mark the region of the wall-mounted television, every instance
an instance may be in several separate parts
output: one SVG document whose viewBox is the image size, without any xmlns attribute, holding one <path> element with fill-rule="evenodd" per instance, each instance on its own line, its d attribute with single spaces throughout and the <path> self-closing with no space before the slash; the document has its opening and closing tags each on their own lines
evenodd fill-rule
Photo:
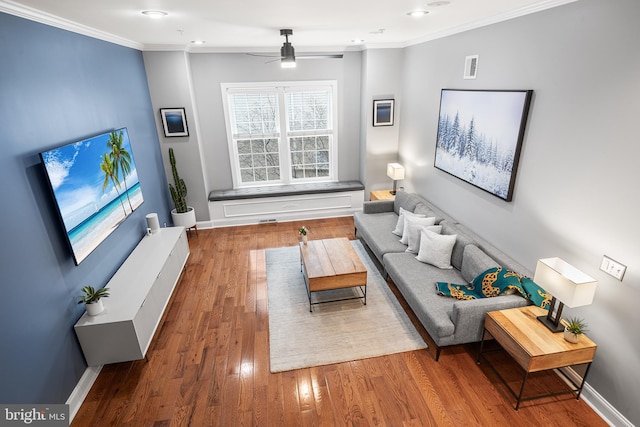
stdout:
<svg viewBox="0 0 640 427">
<path fill-rule="evenodd" d="M 82 261 L 144 202 L 127 129 L 122 128 L 117 130 L 107 132 L 40 153 L 54 198 L 57 210 L 64 226 L 76 265 Z"/>
<path fill-rule="evenodd" d="M 464 90 L 442 89 L 441 96 L 434 166 L 439 169 L 507 201 L 512 201 L 515 178 L 533 90 Z"/>
</svg>

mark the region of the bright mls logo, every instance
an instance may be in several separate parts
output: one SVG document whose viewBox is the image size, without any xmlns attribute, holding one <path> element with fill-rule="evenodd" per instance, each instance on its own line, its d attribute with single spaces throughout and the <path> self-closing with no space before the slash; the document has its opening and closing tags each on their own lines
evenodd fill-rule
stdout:
<svg viewBox="0 0 640 427">
<path fill-rule="evenodd" d="M 64 404 L 46 405 L 0 405 L 2 409 L 0 413 L 0 427 L 9 426 L 30 425 L 52 427 L 65 426 L 69 426 L 69 406 Z"/>
</svg>

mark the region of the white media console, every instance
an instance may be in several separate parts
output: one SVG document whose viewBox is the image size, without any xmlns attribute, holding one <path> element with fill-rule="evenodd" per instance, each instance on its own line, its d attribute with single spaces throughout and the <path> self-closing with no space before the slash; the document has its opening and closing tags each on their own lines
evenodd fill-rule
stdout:
<svg viewBox="0 0 640 427">
<path fill-rule="evenodd" d="M 86 313 L 79 319 L 74 328 L 89 367 L 144 358 L 167 305 L 190 253 L 186 233 L 184 227 L 162 228 L 156 233 L 144 237 L 106 285 L 110 290 L 110 296 L 104 299 L 105 310 L 97 316 L 90 316 Z"/>
</svg>

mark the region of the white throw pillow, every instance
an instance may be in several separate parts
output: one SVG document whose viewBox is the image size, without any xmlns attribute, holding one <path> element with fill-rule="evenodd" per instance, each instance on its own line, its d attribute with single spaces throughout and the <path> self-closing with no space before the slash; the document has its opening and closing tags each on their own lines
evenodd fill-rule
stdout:
<svg viewBox="0 0 640 427">
<path fill-rule="evenodd" d="M 413 223 L 409 224 L 410 229 L 408 239 L 408 247 L 406 250 L 406 252 L 417 254 L 419 252 L 422 230 L 428 230 L 440 234 L 442 230 L 442 226 L 440 225 L 424 226 L 416 225 Z"/>
<path fill-rule="evenodd" d="M 420 249 L 416 259 L 419 261 L 430 264 L 442 269 L 452 269 L 451 262 L 451 257 L 454 245 L 456 241 L 457 235 L 441 235 L 428 230 L 421 230 Z"/>
<path fill-rule="evenodd" d="M 417 241 L 420 239 L 416 235 L 420 233 L 420 228 L 424 226 L 433 226 L 435 223 L 435 217 L 431 217 L 427 218 L 415 216 L 409 216 L 405 215 L 404 218 L 405 223 L 404 226 L 402 238 L 401 237 L 400 242 L 408 246 L 409 242 L 409 235 L 412 234 L 414 235 L 414 240 Z"/>
<path fill-rule="evenodd" d="M 399 215 L 397 223 L 395 229 L 391 232 L 394 234 L 401 237 L 403 236 L 404 225 L 405 223 L 404 218 L 408 216 L 423 217 L 427 215 L 421 214 L 415 214 L 401 207 L 399 209 Z"/>
</svg>

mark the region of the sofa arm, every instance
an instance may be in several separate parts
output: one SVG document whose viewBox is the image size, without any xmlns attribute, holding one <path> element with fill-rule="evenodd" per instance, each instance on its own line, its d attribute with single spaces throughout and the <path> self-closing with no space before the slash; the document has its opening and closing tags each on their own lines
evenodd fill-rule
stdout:
<svg viewBox="0 0 640 427">
<path fill-rule="evenodd" d="M 454 324 L 455 334 L 465 336 L 464 342 L 476 342 L 481 341 L 483 335 L 485 314 L 492 311 L 521 307 L 528 305 L 528 301 L 520 296 L 516 295 L 506 295 L 490 298 L 460 301 L 456 301 L 453 306 L 451 317 Z"/>
<path fill-rule="evenodd" d="M 379 200 L 377 201 L 370 201 L 364 202 L 363 207 L 363 213 L 367 214 L 371 214 L 389 212 L 394 212 L 394 200 Z"/>
</svg>

